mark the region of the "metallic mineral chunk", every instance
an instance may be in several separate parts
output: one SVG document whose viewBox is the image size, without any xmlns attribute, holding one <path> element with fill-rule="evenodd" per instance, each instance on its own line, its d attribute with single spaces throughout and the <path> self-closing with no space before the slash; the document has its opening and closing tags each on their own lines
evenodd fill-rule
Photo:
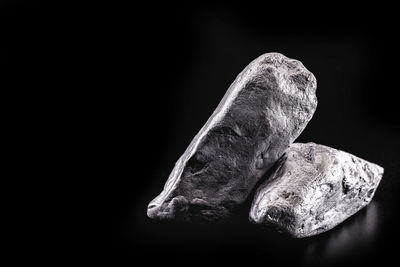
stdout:
<svg viewBox="0 0 400 267">
<path fill-rule="evenodd" d="M 176 163 L 167 181 L 163 190 L 154 200 L 149 203 L 147 213 L 150 218 L 161 219 L 175 219 L 189 221 L 218 221 L 228 219 L 240 205 L 244 202 L 255 185 L 263 175 L 279 158 L 288 147 L 298 136 L 312 117 L 317 105 L 316 90 L 316 78 L 299 61 L 288 58 L 278 53 L 268 53 L 259 57 L 249 64 L 237 77 L 230 87 L 214 112 Z"/>
<path fill-rule="evenodd" d="M 357 212 L 370 202 L 383 175 L 383 168 L 377 165 L 361 159 L 348 153 L 324 146 L 311 143 L 304 144 L 300 143 L 293 143 L 278 162 L 268 180 L 258 188 L 250 211 L 250 221 L 261 224 L 274 225 L 287 232 L 294 237 L 298 238 L 315 235 L 329 230 Z"/>
</svg>

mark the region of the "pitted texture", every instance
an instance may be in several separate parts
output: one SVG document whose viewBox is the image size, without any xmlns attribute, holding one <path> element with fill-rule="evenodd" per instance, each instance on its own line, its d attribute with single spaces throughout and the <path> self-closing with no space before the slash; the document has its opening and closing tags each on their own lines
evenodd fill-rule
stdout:
<svg viewBox="0 0 400 267">
<path fill-rule="evenodd" d="M 383 168 L 375 164 L 363 160 L 348 153 L 324 146 L 311 143 L 303 144 L 294 142 L 278 162 L 269 179 L 258 188 L 250 211 L 250 221 L 261 224 L 274 225 L 281 229 L 298 238 L 315 235 L 329 230 L 357 212 L 370 202 L 383 175 Z"/>
<path fill-rule="evenodd" d="M 261 56 L 249 64 L 237 77 L 230 87 L 214 112 L 176 163 L 168 179 L 162 192 L 149 204 L 147 213 L 149 217 L 157 219 L 172 219 L 196 221 L 218 221 L 228 219 L 240 205 L 242 205 L 255 185 L 266 172 L 298 136 L 312 117 L 317 105 L 316 90 L 316 78 L 299 61 L 288 58 L 278 53 L 269 53 Z"/>
</svg>

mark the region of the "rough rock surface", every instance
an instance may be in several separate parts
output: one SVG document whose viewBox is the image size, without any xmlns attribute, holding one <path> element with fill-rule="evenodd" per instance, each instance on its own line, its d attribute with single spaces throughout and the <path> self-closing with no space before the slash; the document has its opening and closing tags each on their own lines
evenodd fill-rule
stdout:
<svg viewBox="0 0 400 267">
<path fill-rule="evenodd" d="M 261 224 L 274 225 L 293 236 L 298 238 L 315 235 L 329 230 L 357 212 L 370 202 L 383 175 L 383 168 L 375 164 L 371 163 L 345 152 L 324 146 L 311 143 L 304 144 L 300 143 L 293 143 L 278 162 L 268 180 L 258 188 L 250 211 L 250 220 Z"/>
<path fill-rule="evenodd" d="M 274 164 L 293 141 L 297 138 L 311 118 L 317 106 L 316 91 L 316 78 L 299 61 L 288 58 L 278 53 L 267 53 L 252 61 L 237 77 L 230 87 L 214 112 L 176 163 L 167 181 L 163 190 L 148 206 L 147 214 L 150 218 L 161 219 L 175 219 L 189 221 L 218 221 L 228 219 L 240 205 L 244 202 L 255 185 L 267 170 Z"/>
</svg>

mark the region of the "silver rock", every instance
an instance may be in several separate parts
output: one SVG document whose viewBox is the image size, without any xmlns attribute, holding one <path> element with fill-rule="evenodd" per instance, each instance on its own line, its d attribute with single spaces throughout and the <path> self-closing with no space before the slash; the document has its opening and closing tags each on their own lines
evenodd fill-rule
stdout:
<svg viewBox="0 0 400 267">
<path fill-rule="evenodd" d="M 252 205 L 249 217 L 251 221 L 259 224 L 274 225 L 294 237 L 299 238 L 315 235 L 329 230 L 342 222 L 370 203 L 380 182 L 384 171 L 382 167 L 359 158 L 348 153 L 325 146 L 312 143 L 293 143 L 278 162 L 268 180 L 257 189 Z"/>
<path fill-rule="evenodd" d="M 267 53 L 252 61 L 237 77 L 230 87 L 214 112 L 176 163 L 161 193 L 149 203 L 147 213 L 150 218 L 159 219 L 174 219 L 188 221 L 219 221 L 228 219 L 245 201 L 256 184 L 270 167 L 279 159 L 285 150 L 298 136 L 312 117 L 317 105 L 316 93 L 316 80 L 313 74 L 306 69 L 301 62 L 286 57 L 278 53 Z"/>
</svg>

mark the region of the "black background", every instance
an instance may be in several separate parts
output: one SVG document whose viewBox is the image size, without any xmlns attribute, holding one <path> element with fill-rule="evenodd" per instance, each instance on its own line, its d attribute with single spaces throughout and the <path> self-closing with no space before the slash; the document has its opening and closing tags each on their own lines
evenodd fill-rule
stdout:
<svg viewBox="0 0 400 267">
<path fill-rule="evenodd" d="M 97 238 L 106 243 L 106 250 L 113 261 L 138 262 L 143 259 L 150 264 L 170 262 L 175 265 L 209 264 L 230 262 L 252 264 L 355 264 L 386 261 L 397 258 L 397 223 L 399 179 L 398 135 L 400 126 L 397 112 L 398 46 L 394 20 L 390 7 L 366 11 L 359 8 L 325 6 L 316 11 L 309 5 L 278 7 L 266 2 L 263 6 L 246 4 L 161 5 L 154 3 L 146 5 L 121 5 L 104 3 L 88 6 L 60 2 L 56 5 L 37 1 L 2 1 L 0 7 L 2 40 L 0 45 L 2 85 L 13 97 L 9 99 L 19 107 L 28 107 L 28 112 L 14 107 L 13 114 L 21 115 L 19 123 L 29 127 L 34 120 L 35 131 L 43 133 L 42 138 L 50 140 L 56 149 L 72 153 L 64 172 L 71 169 L 72 180 L 89 182 L 89 189 L 83 192 L 89 196 L 95 190 L 95 197 L 90 197 L 88 210 L 100 210 L 101 216 L 92 228 L 105 221 L 111 222 L 96 232 Z M 265 52 L 278 52 L 301 61 L 317 78 L 318 108 L 312 120 L 297 141 L 319 143 L 346 151 L 384 167 L 385 174 L 371 205 L 331 231 L 312 238 L 297 240 L 248 223 L 246 210 L 230 223 L 223 225 L 197 225 L 152 221 L 145 216 L 148 202 L 159 193 L 176 161 L 215 108 L 237 74 L 252 60 Z"/>
</svg>

